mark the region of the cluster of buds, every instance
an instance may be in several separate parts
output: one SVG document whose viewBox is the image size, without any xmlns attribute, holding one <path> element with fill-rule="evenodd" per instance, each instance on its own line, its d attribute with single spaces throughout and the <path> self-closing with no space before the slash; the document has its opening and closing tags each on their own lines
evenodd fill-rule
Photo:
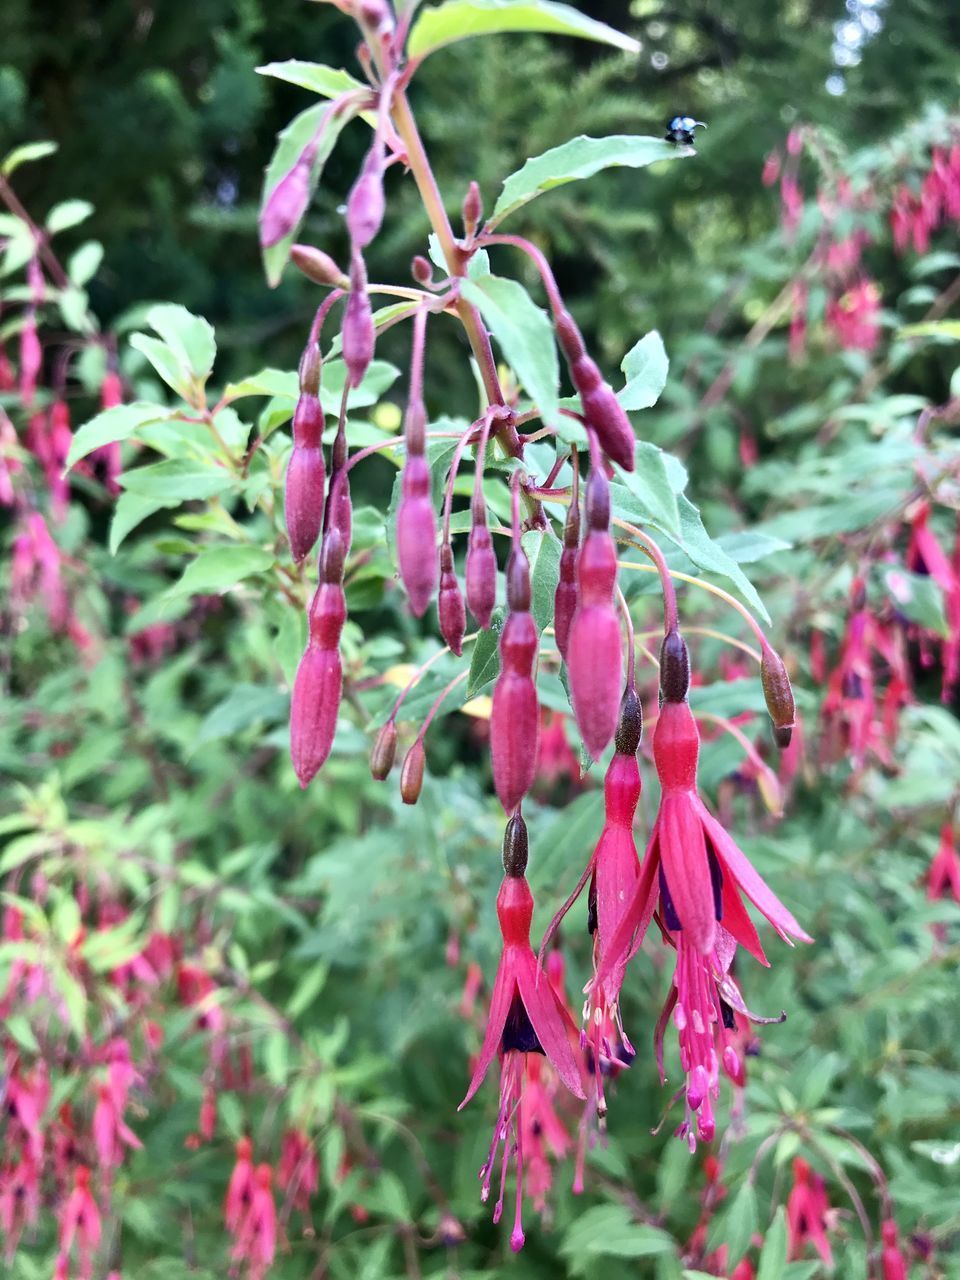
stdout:
<svg viewBox="0 0 960 1280">
<path fill-rule="evenodd" d="M 960 141 L 955 139 L 950 146 L 933 147 L 927 160 L 929 166 L 923 176 L 909 179 L 895 189 L 889 217 L 895 248 L 901 254 L 911 247 L 918 254 L 928 252 L 933 232 L 947 223 L 960 221 Z"/>
</svg>

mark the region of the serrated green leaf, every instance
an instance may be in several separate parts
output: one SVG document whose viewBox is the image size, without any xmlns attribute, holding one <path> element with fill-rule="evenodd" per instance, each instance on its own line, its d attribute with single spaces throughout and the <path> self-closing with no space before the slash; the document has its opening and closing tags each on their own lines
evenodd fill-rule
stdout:
<svg viewBox="0 0 960 1280">
<path fill-rule="evenodd" d="M 271 551 L 257 546 L 227 545 L 204 549 L 185 569 L 180 579 L 169 588 L 168 594 L 173 595 L 185 593 L 202 594 L 221 594 L 244 579 L 270 568 L 275 558 Z"/>
<path fill-rule="evenodd" d="M 545 424 L 554 425 L 559 417 L 558 408 L 559 364 L 552 326 L 545 312 L 535 304 L 523 286 L 511 279 L 489 275 L 462 282 L 461 295 L 478 308 L 500 347 L 503 358 L 510 365 L 527 394 L 536 405 Z"/>
<path fill-rule="evenodd" d="M 491 229 L 513 212 L 546 191 L 573 181 L 585 179 L 607 168 L 620 167 L 640 168 L 655 162 L 694 154 L 693 148 L 680 148 L 660 138 L 628 135 L 615 135 L 599 138 L 581 135 L 538 156 L 528 159 L 521 169 L 506 178 L 489 223 Z"/>
<path fill-rule="evenodd" d="M 129 439 L 141 427 L 149 423 L 166 420 L 173 416 L 173 411 L 147 401 L 137 401 L 104 410 L 78 428 L 72 439 L 66 463 L 68 469 L 81 459 L 103 445 Z"/>
<path fill-rule="evenodd" d="M 184 307 L 177 304 L 159 304 L 150 308 L 147 314 L 147 321 L 175 356 L 181 368 L 202 382 L 207 378 L 212 370 L 217 351 L 214 330 L 207 320 L 193 314 Z"/>
<path fill-rule="evenodd" d="M 415 22 L 406 48 L 411 59 L 421 59 L 450 43 L 475 36 L 515 32 L 535 32 L 582 37 L 634 53 L 641 49 L 637 41 L 567 5 L 545 0 L 447 0 L 442 4 L 423 11 Z"/>
<path fill-rule="evenodd" d="M 160 340 L 150 335 L 138 332 L 130 336 L 129 345 L 145 356 L 164 382 L 186 400 L 189 395 L 189 375 L 180 363 L 175 352 Z"/>
</svg>

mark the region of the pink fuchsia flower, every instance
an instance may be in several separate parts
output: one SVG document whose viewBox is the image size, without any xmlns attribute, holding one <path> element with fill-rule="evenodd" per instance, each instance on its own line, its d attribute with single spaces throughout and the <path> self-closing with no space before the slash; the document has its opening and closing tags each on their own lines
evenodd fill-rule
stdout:
<svg viewBox="0 0 960 1280">
<path fill-rule="evenodd" d="M 291 1129 L 284 1134 L 281 1145 L 281 1155 L 277 1170 L 277 1182 L 281 1191 L 285 1192 L 292 1206 L 304 1214 L 309 1212 L 311 1197 L 317 1193 L 319 1186 L 319 1165 L 313 1144 L 303 1130 Z"/>
<path fill-rule="evenodd" d="M 828 1266 L 833 1266 L 832 1250 L 826 1233 L 832 1211 L 827 1196 L 824 1180 L 800 1157 L 793 1160 L 794 1183 L 789 1195 L 786 1208 L 789 1247 L 788 1262 L 801 1258 L 809 1242 Z"/>
<path fill-rule="evenodd" d="M 908 1280 L 908 1265 L 899 1244 L 897 1224 L 892 1218 L 882 1222 L 881 1230 L 882 1244 L 881 1262 L 882 1266 L 882 1280 Z"/>
<path fill-rule="evenodd" d="M 90 1170 L 81 1164 L 76 1170 L 74 1187 L 63 1206 L 60 1219 L 59 1246 L 62 1257 L 68 1258 L 76 1244 L 80 1280 L 92 1280 L 94 1256 L 101 1242 L 102 1228 L 100 1212 L 90 1188 Z"/>
<path fill-rule="evenodd" d="M 873 351 L 880 339 L 880 290 L 874 281 L 865 279 L 850 288 L 840 296 L 829 299 L 826 305 L 825 319 L 827 327 L 832 330 L 843 349 Z"/>
<path fill-rule="evenodd" d="M 927 898 L 932 901 L 951 897 L 960 904 L 960 856 L 957 851 L 952 824 L 948 823 L 942 827 L 938 852 L 931 861 L 927 874 Z"/>
<path fill-rule="evenodd" d="M 744 854 L 708 810 L 697 792 L 697 767 L 700 737 L 687 701 L 664 700 L 655 731 L 653 747 L 655 765 L 661 785 L 660 805 L 636 887 L 596 978 L 599 984 L 629 959 L 646 930 L 659 901 L 661 915 L 669 931 L 683 931 L 685 941 L 705 956 L 710 956 L 716 943 L 718 921 L 722 919 L 725 931 L 763 964 L 767 963 L 757 932 L 740 898 L 743 893 L 785 940 L 812 941 L 788 910 L 770 890 Z"/>
<path fill-rule="evenodd" d="M 16 495 L 14 477 L 22 471 L 23 465 L 19 457 L 19 443 L 16 431 L 6 413 L 0 407 L 0 506 L 9 507 L 14 506 Z M 0 391 L 4 390 L 2 376 L 0 376 Z"/>
<path fill-rule="evenodd" d="M 70 621 L 70 606 L 62 575 L 62 556 L 42 515 L 33 511 L 26 518 L 13 544 L 10 593 L 14 602 L 29 602 L 39 595 L 43 602 L 51 629 L 58 632 L 67 631 Z"/>
<path fill-rule="evenodd" d="M 568 740 L 566 729 L 568 717 L 562 713 L 541 708 L 540 719 L 540 748 L 537 772 L 537 781 L 549 788 L 565 778 L 578 785 L 581 779 L 579 761 Z"/>
<path fill-rule="evenodd" d="M 573 1049 L 576 1033 L 571 1017 L 549 981 L 538 981 L 539 970 L 529 939 L 534 902 L 525 875 L 527 860 L 527 830 L 521 815 L 515 814 L 507 824 L 503 847 L 504 876 L 496 903 L 504 945 L 493 988 L 485 1037 L 461 1110 L 479 1089 L 496 1055 L 501 1057 L 500 1105 L 489 1156 L 480 1172 L 483 1201 L 488 1199 L 497 1149 L 504 1144 L 500 1191 L 494 1212 L 494 1221 L 499 1222 L 503 1208 L 507 1166 L 514 1155 L 517 1167 L 516 1215 L 510 1244 L 514 1252 L 523 1247 L 522 1212 L 524 1165 L 524 1095 L 531 1055 L 544 1054 L 562 1082 L 574 1096 L 584 1099 L 580 1065 Z"/>
<path fill-rule="evenodd" d="M 236 1159 L 229 1181 L 224 1203 L 224 1218 L 227 1229 L 232 1235 L 237 1235 L 249 1211 L 253 1196 L 254 1170 L 252 1159 L 252 1144 L 249 1138 L 243 1137 L 237 1141 L 235 1151 Z"/>
<path fill-rule="evenodd" d="M 956 589 L 956 576 L 950 560 L 929 524 L 931 509 L 930 503 L 924 500 L 915 504 L 910 519 L 910 536 L 905 561 L 907 569 L 916 574 L 932 577 L 947 597 Z"/>
<path fill-rule="evenodd" d="M 277 1236 L 277 1218 L 272 1186 L 273 1171 L 269 1164 L 264 1163 L 257 1166 L 253 1181 L 249 1208 L 239 1227 L 231 1256 L 235 1262 L 247 1263 L 249 1280 L 262 1280 L 273 1261 L 276 1252 Z"/>
<path fill-rule="evenodd" d="M 26 1155 L 22 1155 L 18 1164 L 0 1169 L 0 1226 L 4 1239 L 4 1257 L 8 1266 L 12 1264 L 24 1229 L 37 1224 L 41 1202 L 41 1177 L 42 1167 Z"/>
</svg>

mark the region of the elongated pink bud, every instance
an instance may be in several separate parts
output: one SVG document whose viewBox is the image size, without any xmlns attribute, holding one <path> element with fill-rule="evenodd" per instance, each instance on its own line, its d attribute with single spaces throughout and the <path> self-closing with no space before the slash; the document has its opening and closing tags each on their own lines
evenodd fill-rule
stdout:
<svg viewBox="0 0 960 1280">
<path fill-rule="evenodd" d="M 350 550 L 352 539 L 352 500 L 349 482 L 349 472 L 343 471 L 332 480 L 330 494 L 330 507 L 328 519 L 332 527 L 336 527 L 339 533 L 346 553 Z"/>
<path fill-rule="evenodd" d="M 568 654 L 570 629 L 576 610 L 578 601 L 577 570 L 579 551 L 578 547 L 564 547 L 560 558 L 558 583 L 554 599 L 554 627 L 556 643 L 562 658 L 566 661 Z"/>
<path fill-rule="evenodd" d="M 415 281 L 422 286 L 428 286 L 432 284 L 433 278 L 433 266 L 427 259 L 420 255 L 416 255 L 412 260 L 411 267 L 411 273 Z"/>
<path fill-rule="evenodd" d="M 318 398 L 322 371 L 322 357 L 318 343 L 312 340 L 307 343 L 302 354 L 298 369 L 299 387 L 302 394 L 308 394 Z"/>
<path fill-rule="evenodd" d="M 345 289 L 349 288 L 349 279 L 332 257 L 316 247 L 302 244 L 294 244 L 291 248 L 290 257 L 295 266 L 309 279 L 317 284 Z"/>
<path fill-rule="evenodd" d="M 616 576 L 616 548 L 607 528 L 609 520 L 609 484 L 601 469 L 592 471 L 587 488 L 585 507 L 588 531 L 580 552 L 578 567 L 579 604 L 570 629 L 567 657 L 573 707 L 584 744 L 594 759 L 598 759 L 616 731 L 623 683 L 622 668 L 623 659 L 619 619 L 614 600 Z"/>
<path fill-rule="evenodd" d="M 465 570 L 467 603 L 481 628 L 488 629 L 496 600 L 497 563 L 491 536 L 485 522 L 478 522 L 475 517 L 469 536 Z"/>
<path fill-rule="evenodd" d="M 373 358 L 375 347 L 375 329 L 370 300 L 367 290 L 367 279 L 365 266 L 361 254 L 357 251 L 353 257 L 351 272 L 351 289 L 345 309 L 342 332 L 342 343 L 343 357 L 349 372 L 351 386 L 356 387 L 360 385 Z"/>
<path fill-rule="evenodd" d="M 370 762 L 371 774 L 375 780 L 384 781 L 392 769 L 395 760 L 398 734 L 395 721 L 391 718 L 381 727 L 371 751 Z"/>
<path fill-rule="evenodd" d="M 418 617 L 423 615 L 430 603 L 437 585 L 436 523 L 431 496 L 430 470 L 426 458 L 418 454 L 408 454 L 402 476 L 402 494 L 397 513 L 396 543 L 400 576 L 406 590 L 412 612 Z"/>
<path fill-rule="evenodd" d="M 261 245 L 265 248 L 273 246 L 293 232 L 305 213 L 309 203 L 311 171 L 317 150 L 317 144 L 312 140 L 301 153 L 293 167 L 281 180 L 273 190 L 260 214 L 259 220 Z"/>
<path fill-rule="evenodd" d="M 532 672 L 538 646 L 536 626 L 529 612 L 512 612 L 507 617 L 500 640 L 501 671 L 494 690 L 491 715 L 491 755 L 495 789 L 505 812 L 512 812 L 532 786 L 536 773 L 539 745 L 539 706 Z"/>
<path fill-rule="evenodd" d="M 483 202 L 478 184 L 472 180 L 463 203 L 463 220 L 465 235 L 470 236 L 474 235 L 483 215 Z"/>
<path fill-rule="evenodd" d="M 297 669 L 291 704 L 291 758 L 302 789 L 306 787 L 328 758 L 333 742 L 342 693 L 342 665 L 338 648 L 325 649 L 309 644 Z"/>
<path fill-rule="evenodd" d="M 464 601 L 455 572 L 452 551 L 448 543 L 441 548 L 440 563 L 440 580 L 438 600 L 438 617 L 441 634 L 453 653 L 460 657 L 462 651 L 462 644 L 466 622 L 466 614 Z"/>
<path fill-rule="evenodd" d="M 25 407 L 30 405 L 33 401 L 43 361 L 41 345 L 38 336 L 35 316 L 31 311 L 25 319 L 20 336 L 20 359 L 19 392 Z"/>
<path fill-rule="evenodd" d="M 349 195 L 346 214 L 347 228 L 355 249 L 363 249 L 376 237 L 382 223 L 385 210 L 383 184 L 383 148 L 376 142 L 368 153 L 360 173 Z"/>
<path fill-rule="evenodd" d="M 324 504 L 325 465 L 321 448 L 295 444 L 287 468 L 285 487 L 285 519 L 293 557 L 296 562 L 302 562 L 315 545 L 322 527 Z"/>
<path fill-rule="evenodd" d="M 635 439 L 631 424 L 609 384 L 604 381 L 596 364 L 589 356 L 584 355 L 571 367 L 571 377 L 580 395 L 583 412 L 589 426 L 593 428 L 605 454 L 626 470 L 633 471 L 635 463 Z"/>
<path fill-rule="evenodd" d="M 425 751 L 422 739 L 418 737 L 408 750 L 401 767 L 400 790 L 403 803 L 409 805 L 415 805 L 419 798 L 423 785 L 425 769 Z"/>
<path fill-rule="evenodd" d="M 294 413 L 292 427 L 294 444 L 310 448 L 318 448 L 321 444 L 325 421 L 322 407 L 317 395 L 305 391 L 299 396 Z"/>
</svg>

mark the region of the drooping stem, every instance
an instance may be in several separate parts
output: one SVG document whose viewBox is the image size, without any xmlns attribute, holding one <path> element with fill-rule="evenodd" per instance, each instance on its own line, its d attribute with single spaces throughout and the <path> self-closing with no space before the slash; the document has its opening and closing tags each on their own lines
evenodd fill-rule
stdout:
<svg viewBox="0 0 960 1280">
<path fill-rule="evenodd" d="M 418 739 L 422 742 L 430 725 L 437 712 L 451 691 L 469 676 L 469 667 L 461 672 L 445 686 L 432 705 L 425 718 L 418 734 Z"/>
<path fill-rule="evenodd" d="M 420 682 L 428 670 L 442 657 L 452 652 L 448 645 L 439 649 L 416 670 L 397 698 L 390 713 L 389 720 L 396 719 L 403 702 L 416 685 Z M 462 644 L 466 644 L 476 640 L 480 632 L 476 632 L 464 638 Z"/>
<path fill-rule="evenodd" d="M 666 563 L 665 558 L 658 544 L 643 531 L 625 521 L 614 517 L 613 523 L 628 530 L 640 548 L 653 562 L 660 577 L 664 604 L 664 633 L 678 629 L 678 612 L 676 595 L 671 572 Z"/>
<path fill-rule="evenodd" d="M 336 288 L 319 304 L 310 329 L 309 342 L 314 343 L 319 343 L 320 338 L 325 320 L 332 308 L 345 294 L 345 289 Z"/>
<path fill-rule="evenodd" d="M 552 310 L 556 313 L 566 309 L 551 267 L 542 251 L 530 241 L 520 236 L 496 234 L 484 234 L 479 241 L 484 247 L 497 245 L 510 246 L 520 249 L 534 262 L 540 275 Z"/>
<path fill-rule="evenodd" d="M 633 689 L 635 685 L 635 670 L 636 666 L 634 628 L 628 604 L 619 583 L 616 587 L 617 598 L 623 618 L 627 637 L 627 674 L 626 685 L 628 689 Z"/>
<path fill-rule="evenodd" d="M 450 528 L 452 509 L 453 492 L 459 467 L 465 448 L 476 432 L 481 430 L 480 445 L 481 449 L 485 444 L 486 433 L 489 428 L 490 416 L 489 412 L 479 419 L 463 432 L 452 457 L 445 493 L 443 519 L 442 544 L 447 545 L 450 540 Z"/>
</svg>

